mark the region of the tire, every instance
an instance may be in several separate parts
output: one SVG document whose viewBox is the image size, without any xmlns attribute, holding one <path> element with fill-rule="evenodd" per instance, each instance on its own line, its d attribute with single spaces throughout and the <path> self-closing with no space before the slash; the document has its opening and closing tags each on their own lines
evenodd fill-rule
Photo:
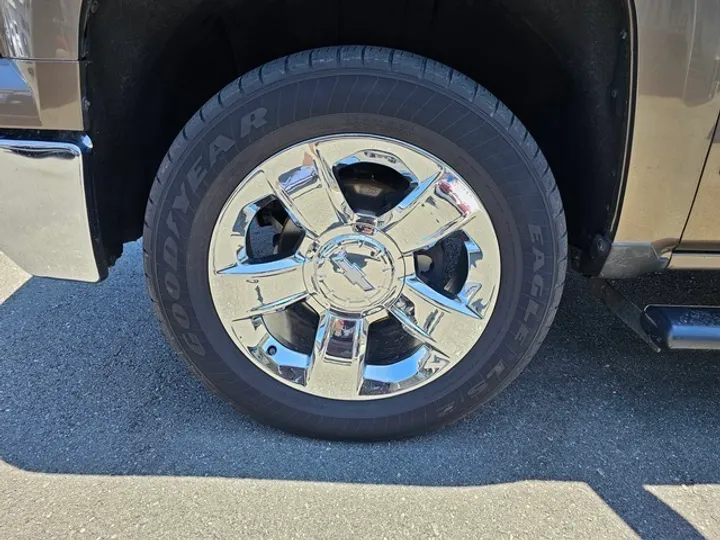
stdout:
<svg viewBox="0 0 720 540">
<path fill-rule="evenodd" d="M 331 439 L 377 440 L 412 436 L 457 421 L 491 399 L 516 378 L 537 351 L 548 331 L 558 307 L 565 278 L 567 254 L 566 226 L 560 195 L 545 157 L 525 127 L 497 98 L 467 77 L 443 65 L 409 53 L 376 47 L 349 46 L 318 49 L 285 57 L 257 68 L 221 90 L 194 115 L 173 143 L 159 169 L 149 197 L 144 230 L 144 265 L 154 308 L 170 344 L 205 386 L 228 403 L 266 424 L 298 434 Z M 502 269 L 495 307 L 484 331 L 469 353 L 445 375 L 415 390 L 383 399 L 364 401 L 340 401 L 303 393 L 267 375 L 244 355 L 225 330 L 213 305 L 208 283 L 208 252 L 214 225 L 224 202 L 248 173 L 275 153 L 306 139 L 337 133 L 369 133 L 404 141 L 439 157 L 465 178 L 489 213 L 498 241 Z"/>
</svg>

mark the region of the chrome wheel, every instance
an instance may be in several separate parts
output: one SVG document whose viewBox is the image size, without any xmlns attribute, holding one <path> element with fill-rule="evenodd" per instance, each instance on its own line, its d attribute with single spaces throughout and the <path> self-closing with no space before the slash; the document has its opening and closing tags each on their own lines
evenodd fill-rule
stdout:
<svg viewBox="0 0 720 540">
<path fill-rule="evenodd" d="M 410 391 L 441 377 L 464 358 L 482 334 L 493 311 L 500 282 L 500 251 L 493 225 L 480 200 L 467 183 L 444 162 L 422 150 L 397 140 L 367 135 L 337 135 L 310 140 L 277 153 L 251 172 L 229 197 L 214 228 L 209 253 L 209 284 L 214 306 L 227 333 L 246 356 L 267 373 L 293 388 L 321 397 L 346 400 L 378 399 Z M 361 164 L 384 169 L 404 179 L 406 185 L 392 207 L 373 212 L 351 205 L 339 182 L 344 169 Z M 297 244 L 270 257 L 256 257 L 250 243 L 252 223 L 270 205 L 281 206 L 289 218 L 286 226 L 296 230 Z M 450 291 L 433 285 L 421 273 L 419 254 L 428 253 L 451 236 L 460 237 L 462 255 L 461 280 Z M 274 332 L 267 320 L 276 313 L 290 310 L 301 303 L 317 314 L 318 323 L 313 332 L 311 350 L 306 350 Z M 398 357 L 378 363 L 367 350 L 373 326 L 393 317 L 416 344 Z"/>
</svg>

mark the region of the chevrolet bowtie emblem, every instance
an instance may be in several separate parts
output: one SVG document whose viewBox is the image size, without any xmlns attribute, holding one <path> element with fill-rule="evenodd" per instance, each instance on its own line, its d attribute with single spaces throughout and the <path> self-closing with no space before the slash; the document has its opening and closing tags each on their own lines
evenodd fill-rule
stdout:
<svg viewBox="0 0 720 540">
<path fill-rule="evenodd" d="M 360 267 L 348 260 L 347 254 L 344 250 L 330 257 L 330 261 L 336 271 L 343 274 L 352 284 L 360 288 L 365 292 L 373 291 L 375 288 L 368 280 L 365 274 Z"/>
</svg>

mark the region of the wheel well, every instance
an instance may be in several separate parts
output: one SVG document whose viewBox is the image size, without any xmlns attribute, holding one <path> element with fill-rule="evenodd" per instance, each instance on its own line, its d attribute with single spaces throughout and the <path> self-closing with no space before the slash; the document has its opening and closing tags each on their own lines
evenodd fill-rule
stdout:
<svg viewBox="0 0 720 540">
<path fill-rule="evenodd" d="M 594 235 L 609 233 L 620 190 L 630 104 L 630 12 L 624 0 L 534 0 L 287 0 L 155 0 L 125 0 L 121 2 L 99 2 L 90 7 L 83 46 L 91 136 L 94 142 L 94 187 L 105 249 L 111 263 L 121 253 L 122 243 L 140 237 L 149 189 L 162 157 L 183 125 L 205 101 L 233 79 L 264 63 L 287 54 L 321 46 L 352 44 L 386 46 L 420 54 L 454 67 L 486 87 L 510 107 L 534 135 L 553 169 L 564 201 L 571 244 L 586 251 Z"/>
</svg>

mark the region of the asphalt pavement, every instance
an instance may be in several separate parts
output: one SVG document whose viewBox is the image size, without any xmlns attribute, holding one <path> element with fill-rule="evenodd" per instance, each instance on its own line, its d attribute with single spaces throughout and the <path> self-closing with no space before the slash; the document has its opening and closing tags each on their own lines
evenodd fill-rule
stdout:
<svg viewBox="0 0 720 540">
<path fill-rule="evenodd" d="M 294 437 L 265 427 L 237 413 L 201 388 L 164 341 L 146 297 L 139 244 L 131 244 L 106 282 L 97 285 L 29 278 L 0 253 L 0 538 L 267 538 L 271 539 L 420 538 L 720 538 L 720 353 L 655 354 L 590 295 L 584 279 L 570 275 L 558 318 L 544 346 L 524 374 L 498 398 L 472 417 L 439 432 L 406 441 L 376 444 L 331 443 Z M 718 303 L 720 275 L 708 273 L 645 278 L 622 284 L 625 291 L 641 300 Z"/>
</svg>

